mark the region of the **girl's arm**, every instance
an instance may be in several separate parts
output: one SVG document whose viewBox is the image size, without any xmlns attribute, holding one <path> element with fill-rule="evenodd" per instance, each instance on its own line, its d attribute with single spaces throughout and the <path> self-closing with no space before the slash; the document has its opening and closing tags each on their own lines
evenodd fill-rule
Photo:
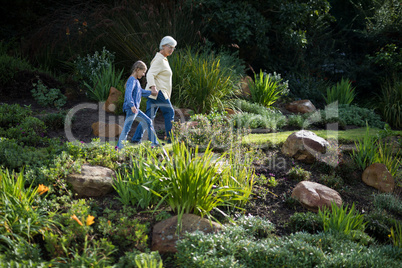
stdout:
<svg viewBox="0 0 402 268">
<path fill-rule="evenodd" d="M 130 77 L 127 82 L 126 85 L 125 95 L 125 99 L 130 108 L 131 107 L 135 106 L 133 97 L 134 83 L 134 79 Z"/>
<path fill-rule="evenodd" d="M 141 96 L 143 97 L 147 97 L 151 95 L 151 91 L 150 90 L 146 90 L 141 88 Z"/>
</svg>

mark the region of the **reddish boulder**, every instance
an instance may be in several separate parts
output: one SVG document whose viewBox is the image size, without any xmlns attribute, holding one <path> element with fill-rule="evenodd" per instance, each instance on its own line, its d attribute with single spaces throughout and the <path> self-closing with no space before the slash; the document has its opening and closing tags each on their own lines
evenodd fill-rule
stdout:
<svg viewBox="0 0 402 268">
<path fill-rule="evenodd" d="M 333 202 L 338 206 L 342 206 L 342 199 L 338 192 L 324 185 L 317 183 L 309 181 L 302 181 L 296 185 L 292 192 L 292 197 L 300 202 L 304 206 L 308 209 L 312 211 L 317 212 L 319 208 L 327 207 L 331 209 L 331 202 Z"/>
<path fill-rule="evenodd" d="M 123 93 L 117 89 L 111 86 L 108 98 L 103 106 L 103 110 L 104 110 L 107 112 L 114 113 L 116 109 L 116 105 L 121 95 L 122 97 Z"/>
<path fill-rule="evenodd" d="M 362 179 L 364 183 L 377 189 L 383 192 L 389 193 L 393 192 L 395 186 L 395 182 L 394 179 L 389 171 L 385 165 L 380 163 L 373 163 L 373 164 L 366 168 L 363 173 L 362 175 Z"/>
<path fill-rule="evenodd" d="M 197 230 L 201 231 L 205 233 L 210 233 L 219 231 L 222 227 L 217 223 L 211 222 L 207 219 L 202 218 L 196 215 L 190 214 L 184 214 L 182 218 L 182 225 L 179 234 L 177 234 L 177 216 L 168 219 L 163 221 L 156 224 L 153 229 L 152 242 L 152 251 L 160 251 L 158 253 L 177 252 L 176 245 L 177 240 L 186 232 L 193 232 Z"/>
<path fill-rule="evenodd" d="M 97 123 L 93 123 L 91 127 L 95 136 L 102 137 L 115 137 L 120 135 L 122 131 L 122 127 L 120 125 L 116 124 L 109 124 L 102 122 L 95 122 Z"/>
<path fill-rule="evenodd" d="M 310 100 L 297 100 L 299 101 L 294 101 L 288 104 L 287 104 L 285 108 L 289 111 L 293 113 L 302 113 L 300 114 L 308 113 L 316 111 L 316 108 Z"/>
</svg>

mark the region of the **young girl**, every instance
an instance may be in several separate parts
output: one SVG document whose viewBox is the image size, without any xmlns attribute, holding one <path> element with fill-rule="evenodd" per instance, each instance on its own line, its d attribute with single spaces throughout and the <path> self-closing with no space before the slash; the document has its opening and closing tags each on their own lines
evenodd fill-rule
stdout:
<svg viewBox="0 0 402 268">
<path fill-rule="evenodd" d="M 126 83 L 126 88 L 124 102 L 123 106 L 123 110 L 126 114 L 126 118 L 124 124 L 124 126 L 118 141 L 117 148 L 120 149 L 124 148 L 123 141 L 125 141 L 135 119 L 138 115 L 140 119 L 140 123 L 143 129 L 145 127 L 144 122 L 147 126 L 149 139 L 152 143 L 152 146 L 157 146 L 159 145 L 157 140 L 152 121 L 148 116 L 139 109 L 141 98 L 142 96 L 147 97 L 151 95 L 151 91 L 146 90 L 142 89 L 139 81 L 145 74 L 147 70 L 147 67 L 145 63 L 141 61 L 134 62 L 132 69 L 132 74 L 128 79 Z"/>
</svg>

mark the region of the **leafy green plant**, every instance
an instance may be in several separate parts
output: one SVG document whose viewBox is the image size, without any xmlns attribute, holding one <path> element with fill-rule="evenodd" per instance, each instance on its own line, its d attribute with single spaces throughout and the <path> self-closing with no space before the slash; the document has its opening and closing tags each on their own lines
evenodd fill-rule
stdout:
<svg viewBox="0 0 402 268">
<path fill-rule="evenodd" d="M 90 84 L 96 84 L 96 75 L 101 73 L 102 69 L 107 69 L 113 64 L 115 57 L 114 53 L 109 52 L 104 46 L 101 52 L 95 51 L 93 55 L 88 54 L 84 57 L 78 56 L 74 62 L 75 68 L 81 80 Z"/>
<path fill-rule="evenodd" d="M 14 126 L 9 128 L 5 132 L 0 129 L 0 133 L 4 137 L 14 139 L 20 143 L 33 146 L 41 144 L 47 144 L 48 140 L 45 136 L 46 131 L 46 127 L 43 121 L 33 116 L 30 116 L 25 118 Z"/>
<path fill-rule="evenodd" d="M 291 179 L 299 181 L 309 180 L 311 176 L 311 172 L 305 170 L 301 167 L 297 166 L 293 167 L 287 172 L 287 174 L 289 177 Z"/>
<path fill-rule="evenodd" d="M 393 79 L 393 81 L 388 80 L 387 83 L 383 84 L 381 88 L 381 93 L 377 96 L 376 101 L 377 105 L 376 105 L 380 113 L 383 117 L 385 121 L 393 127 L 400 129 L 402 126 L 402 79 Z"/>
<path fill-rule="evenodd" d="M 385 165 L 392 176 L 396 175 L 400 165 L 400 160 L 397 156 L 401 150 L 395 152 L 393 146 L 389 145 L 385 142 L 378 140 L 378 137 L 369 134 L 369 128 L 367 125 L 365 136 L 361 139 L 354 143 L 357 149 L 352 151 L 352 158 L 354 162 L 358 165 L 361 170 L 363 170 L 368 166 L 374 163 L 381 163 Z"/>
<path fill-rule="evenodd" d="M 122 210 L 118 211 L 115 211 L 109 208 L 104 209 L 102 216 L 98 218 L 99 224 L 98 222 L 97 228 L 105 237 L 111 240 L 114 244 L 118 246 L 120 252 L 123 252 L 129 249 L 135 248 L 139 250 L 144 250 L 147 248 L 148 234 L 147 236 L 149 225 L 141 223 L 139 220 L 133 217 L 136 212 L 135 208 L 127 206 L 123 206 Z"/>
<path fill-rule="evenodd" d="M 106 67 L 102 67 L 99 73 L 94 73 L 91 85 L 84 81 L 84 85 L 86 86 L 87 90 L 87 94 L 90 99 L 94 100 L 99 102 L 106 101 L 109 95 L 110 88 L 115 87 L 121 90 L 123 87 L 123 83 L 121 79 L 124 70 L 119 71 L 121 72 L 116 72 L 115 67 L 111 64 Z"/>
<path fill-rule="evenodd" d="M 53 106 L 59 109 L 65 105 L 67 100 L 67 97 L 61 93 L 60 89 L 54 88 L 49 89 L 39 78 L 37 75 L 38 82 L 32 84 L 33 88 L 31 91 L 33 97 L 38 103 L 40 105 L 44 107 Z"/>
<path fill-rule="evenodd" d="M 366 167 L 375 162 L 377 154 L 377 139 L 374 135 L 370 135 L 369 131 L 369 127 L 367 125 L 366 129 L 366 132 L 363 138 L 358 140 L 359 141 L 355 142 L 356 150 L 353 150 L 351 155 L 354 162 L 361 170 L 364 170 Z"/>
<path fill-rule="evenodd" d="M 313 234 L 323 230 L 323 224 L 322 220 L 318 214 L 317 213 L 307 212 L 306 213 L 296 212 L 289 218 L 288 227 L 290 228 L 291 232 L 296 232 L 305 231 Z"/>
<path fill-rule="evenodd" d="M 389 144 L 385 141 L 378 141 L 377 146 L 378 150 L 377 151 L 375 162 L 381 163 L 385 165 L 393 177 L 396 177 L 396 175 L 400 166 L 401 161 L 399 157 L 398 156 L 402 150 L 398 149 L 395 153 L 394 146 Z"/>
<path fill-rule="evenodd" d="M 0 45 L 0 85 L 5 85 L 11 81 L 12 81 L 16 74 L 20 71 L 26 70 L 30 70 L 34 69 L 29 63 L 28 61 L 20 57 L 14 57 L 7 54 L 8 47 L 5 43 L 5 41 L 1 40 Z"/>
<path fill-rule="evenodd" d="M 132 164 L 131 171 L 125 170 L 116 174 L 116 178 L 113 184 L 113 186 L 119 196 L 117 199 L 125 205 L 129 205 L 136 206 L 145 209 L 157 203 L 158 197 L 151 192 L 152 191 L 160 192 L 160 183 L 158 179 L 154 174 L 154 170 L 151 168 L 153 162 L 158 160 L 142 158 L 139 160 L 133 160 Z"/>
<path fill-rule="evenodd" d="M 390 229 L 392 226 L 396 226 L 398 224 L 399 220 L 395 218 L 392 214 L 388 213 L 387 211 L 380 208 L 381 209 L 376 209 L 364 215 L 364 218 L 367 223 L 366 227 L 365 232 L 375 239 L 380 243 L 390 243 L 389 239 Z"/>
<path fill-rule="evenodd" d="M 234 78 L 231 76 L 230 69 L 225 66 L 221 66 L 219 57 L 215 57 L 198 51 L 194 52 L 189 48 L 182 51 L 176 51 L 171 57 L 171 65 L 176 66 L 174 72 L 179 74 L 177 84 L 180 99 L 173 100 L 173 104 L 180 100 L 181 106 L 188 107 L 195 110 L 196 113 L 208 113 L 213 110 L 223 111 L 226 105 L 226 103 L 235 93 L 233 89 L 234 85 Z"/>
<path fill-rule="evenodd" d="M 402 215 L 402 201 L 396 196 L 392 194 L 388 193 L 382 193 L 380 194 L 376 194 L 374 197 L 373 204 L 376 208 L 381 209 L 383 209 L 389 212 L 394 213 L 401 215 Z"/>
<path fill-rule="evenodd" d="M 267 107 L 271 107 L 282 95 L 286 95 L 288 91 L 287 87 L 288 87 L 287 83 L 282 82 L 281 78 L 278 79 L 275 75 L 267 74 L 260 70 L 260 75 L 254 74 L 254 81 L 249 82 L 249 87 L 251 94 L 251 99 L 255 102 L 259 104 L 263 105 Z"/>
<path fill-rule="evenodd" d="M 331 209 L 324 207 L 323 209 L 319 208 L 318 214 L 323 222 L 323 228 L 325 232 L 340 232 L 346 235 L 354 235 L 354 231 L 360 231 L 364 232 L 367 222 L 364 221 L 364 216 L 360 214 L 355 209 L 354 202 L 348 213 L 347 210 L 349 206 L 343 207 L 343 203 L 339 208 L 333 201 L 331 204 Z"/>
<path fill-rule="evenodd" d="M 135 258 L 135 262 L 138 268 L 162 268 L 163 266 L 163 262 L 158 252 L 154 251 L 150 253 L 141 253 L 136 255 Z"/>
<path fill-rule="evenodd" d="M 339 189 L 343 187 L 344 183 L 342 178 L 334 174 L 328 174 L 330 175 L 325 174 L 321 177 L 321 182 L 322 180 L 323 184 L 331 188 L 335 189 Z"/>
<path fill-rule="evenodd" d="M 399 222 L 398 224 L 392 227 L 391 226 L 390 232 L 391 232 L 389 236 L 394 246 L 401 248 L 402 248 L 402 224 Z M 394 228 L 395 226 L 395 230 Z"/>
<path fill-rule="evenodd" d="M 54 216 L 45 209 L 41 207 L 41 198 L 38 196 L 47 192 L 48 188 L 43 185 L 39 187 L 34 187 L 32 183 L 25 189 L 25 181 L 23 171 L 18 173 L 10 172 L 6 169 L 0 168 L 0 219 L 0 240 L 6 241 L 23 239 L 29 242 L 33 241 L 35 235 L 39 234 L 43 234 L 46 228 L 51 228 L 55 223 L 52 218 Z"/>
<path fill-rule="evenodd" d="M 0 105 L 0 128 L 2 128 L 6 129 L 14 126 L 18 123 L 22 122 L 25 118 L 32 115 L 32 111 L 30 106 L 25 106 L 23 107 L 18 104 L 9 104 L 3 103 L 5 104 Z"/>
<path fill-rule="evenodd" d="M 351 83 L 349 80 L 342 78 L 340 82 L 330 88 L 327 89 L 327 94 L 324 98 L 327 104 L 329 104 L 337 101 L 339 105 L 340 104 L 346 104 L 348 105 L 352 103 L 356 95 L 355 90 L 352 86 L 351 88 Z"/>
<path fill-rule="evenodd" d="M 214 209 L 219 211 L 218 207 L 223 205 L 232 206 L 237 202 L 246 202 L 250 193 L 247 189 L 243 189 L 243 185 L 235 183 L 238 178 L 230 176 L 230 165 L 225 165 L 223 156 L 217 158 L 208 147 L 202 155 L 198 155 L 198 146 L 194 149 L 186 147 L 185 143 L 173 142 L 172 149 L 173 156 L 164 151 L 162 164 L 155 166 L 155 172 L 160 178 L 162 182 L 163 192 L 163 198 L 160 203 L 166 200 L 169 206 L 178 216 L 179 226 L 181 223 L 181 218 L 184 213 L 192 213 L 204 216 L 211 217 L 210 211 Z M 227 184 L 232 179 L 231 185 Z"/>
</svg>

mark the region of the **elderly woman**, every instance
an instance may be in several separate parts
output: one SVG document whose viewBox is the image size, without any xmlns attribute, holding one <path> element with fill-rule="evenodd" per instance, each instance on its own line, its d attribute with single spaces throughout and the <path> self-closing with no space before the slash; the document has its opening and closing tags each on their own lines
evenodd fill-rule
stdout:
<svg viewBox="0 0 402 268">
<path fill-rule="evenodd" d="M 164 119 L 166 134 L 170 142 L 172 123 L 174 120 L 174 110 L 170 100 L 172 89 L 172 72 L 167 59 L 173 52 L 177 44 L 176 40 L 170 36 L 166 36 L 161 40 L 159 48 L 160 50 L 155 56 L 151 62 L 150 67 L 146 75 L 147 81 L 146 89 L 151 91 L 153 94 L 148 97 L 146 110 L 146 114 L 152 121 L 155 117 L 158 109 L 161 109 Z M 141 140 L 145 129 L 139 124 L 131 141 L 138 144 Z"/>
</svg>

